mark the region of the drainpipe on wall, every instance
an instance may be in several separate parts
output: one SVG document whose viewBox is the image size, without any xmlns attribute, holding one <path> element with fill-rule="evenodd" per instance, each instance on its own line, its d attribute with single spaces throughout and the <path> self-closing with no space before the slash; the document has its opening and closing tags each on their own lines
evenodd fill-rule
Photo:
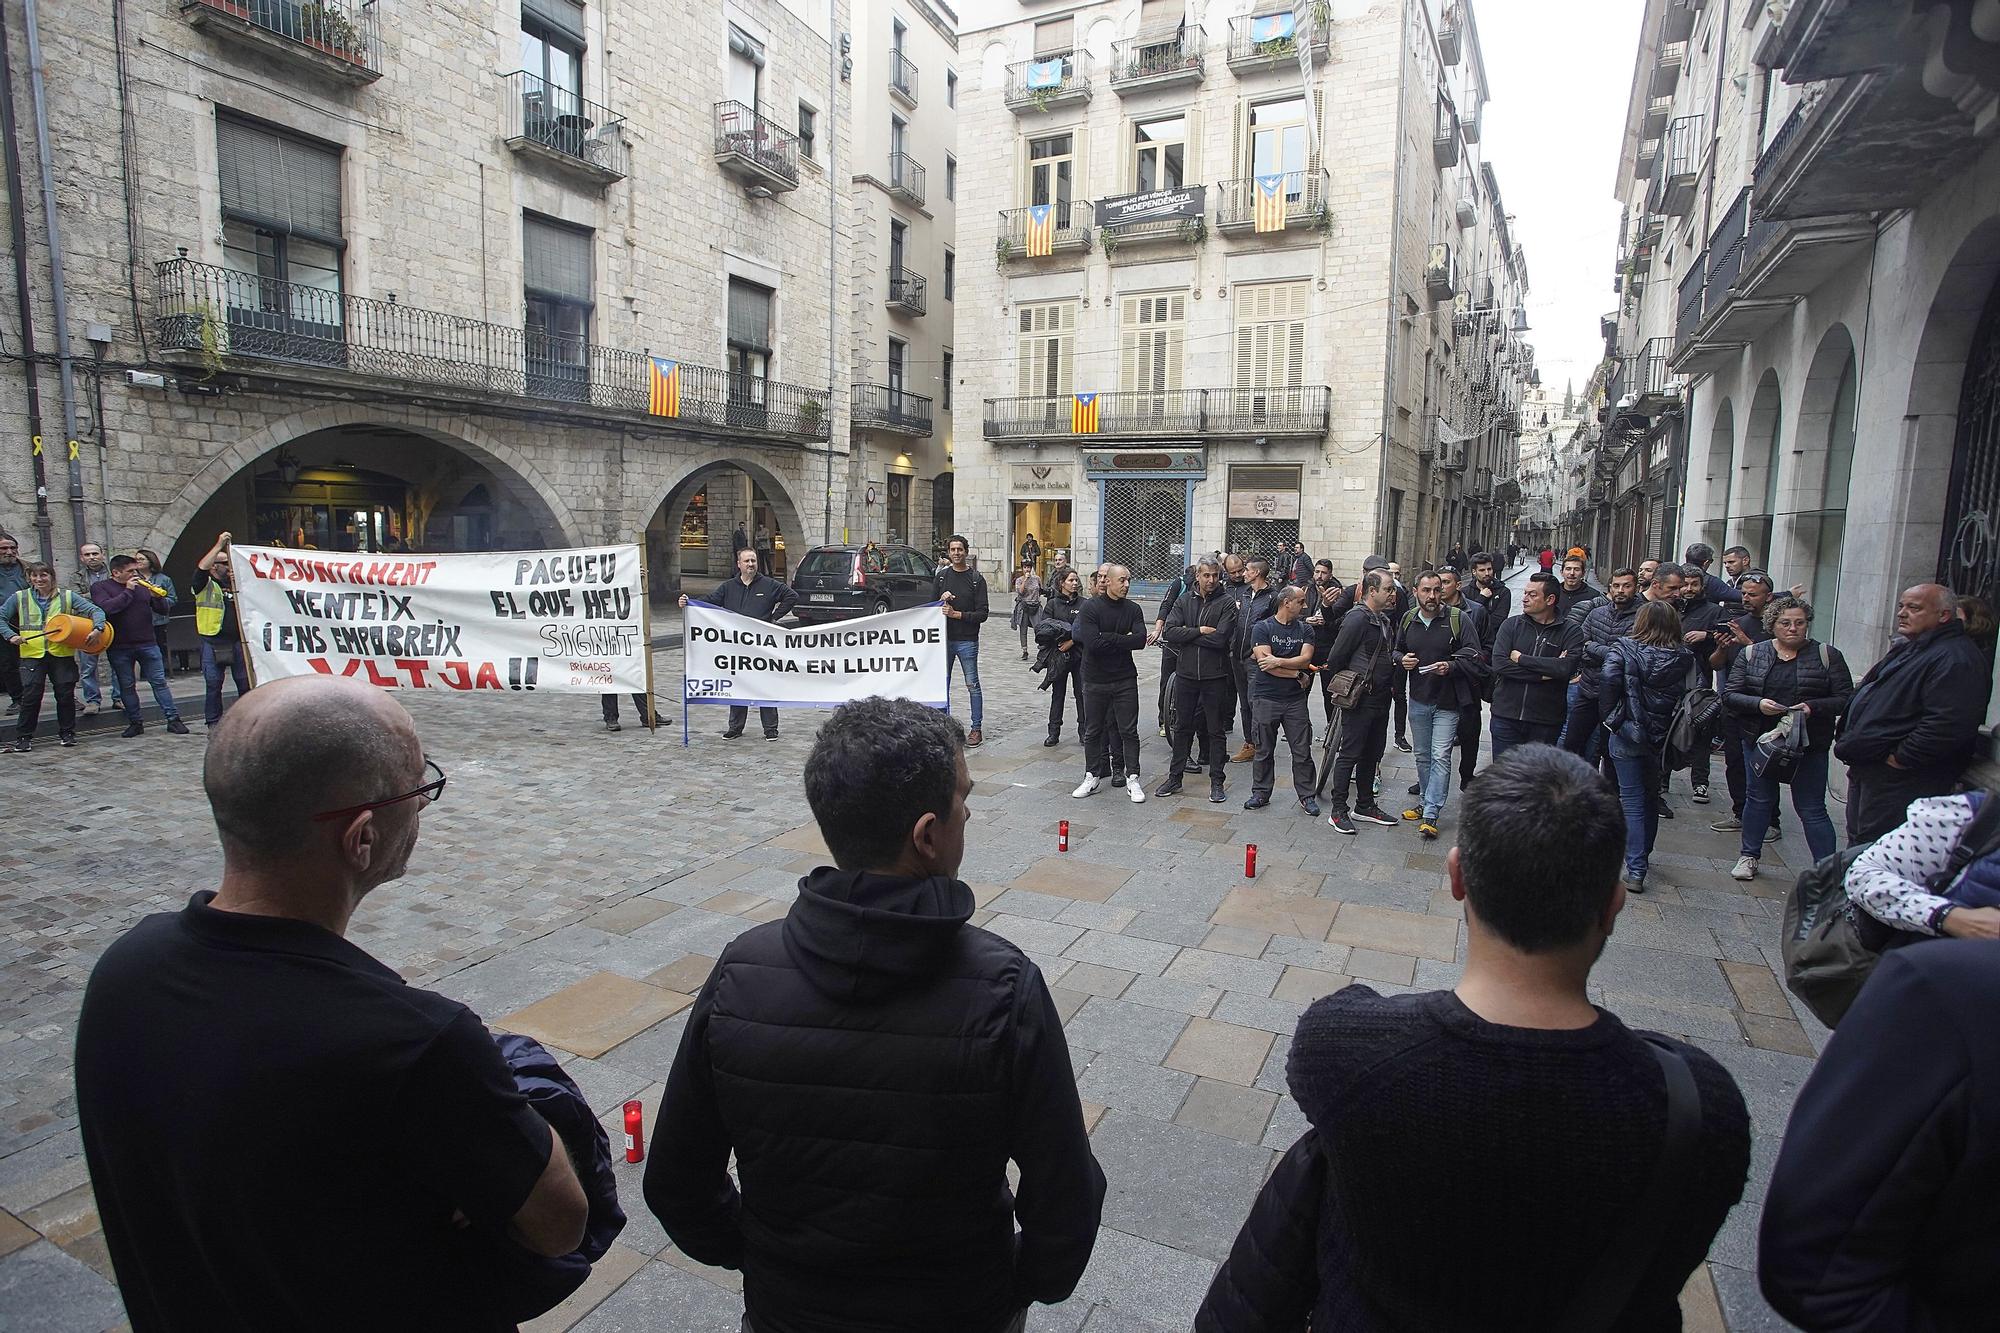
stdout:
<svg viewBox="0 0 2000 1333">
<path fill-rule="evenodd" d="M 1400 260 L 1403 225 L 1403 199 L 1405 182 L 1407 89 L 1404 78 L 1399 78 L 1397 123 L 1394 144 L 1396 158 L 1392 230 L 1389 251 L 1389 276 L 1385 334 L 1384 361 L 1385 368 L 1377 485 L 1372 529 L 1377 535 L 1377 549 L 1386 555 L 1396 546 L 1397 534 L 1381 532 L 1386 517 L 1396 374 L 1396 353 L 1400 298 Z M 1407 0 L 1398 6 L 1399 20 L 1397 39 L 1400 66 L 1407 77 L 1410 63 L 1410 14 Z M 1421 511 L 1416 518 L 1418 532 L 1422 529 Z"/>
<path fill-rule="evenodd" d="M 823 544 L 833 544 L 835 539 L 831 524 L 834 469 L 834 420 L 837 356 L 837 251 L 838 211 L 843 192 L 838 187 L 838 137 L 837 104 L 842 58 L 841 47 L 844 35 L 840 27 L 837 0 L 828 0 L 829 34 L 829 80 L 827 106 L 828 265 L 827 382 L 828 389 L 825 482 L 823 501 Z M 849 455 L 851 465 L 856 446 L 853 438 L 850 413 Z"/>
<path fill-rule="evenodd" d="M 33 474 L 36 499 L 35 525 L 42 562 L 52 564 L 55 558 L 42 441 L 42 425 L 35 337 L 27 264 L 27 239 L 11 70 L 11 43 L 7 32 L 5 6 L 0 3 L 0 138 L 3 142 L 19 320 Z"/>
<path fill-rule="evenodd" d="M 79 546 L 88 540 L 80 449 L 77 441 L 75 369 L 70 348 L 61 233 L 53 175 L 41 47 L 38 26 L 38 0 L 25 0 L 24 13 L 29 69 L 50 268 L 52 314 L 58 362 L 64 439 L 68 464 L 68 494 L 75 541 Z"/>
</svg>

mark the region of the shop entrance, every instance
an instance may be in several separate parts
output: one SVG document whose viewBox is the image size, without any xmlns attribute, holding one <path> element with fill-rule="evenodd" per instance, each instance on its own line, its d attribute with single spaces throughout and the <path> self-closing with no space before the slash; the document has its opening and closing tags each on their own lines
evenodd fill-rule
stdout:
<svg viewBox="0 0 2000 1333">
<path fill-rule="evenodd" d="M 1036 573 L 1045 579 L 1050 569 L 1073 562 L 1072 527 L 1073 502 L 1068 499 L 1011 501 L 1011 543 L 1008 559 L 1009 569 L 1017 567 L 1022 546 L 1029 534 L 1033 534 L 1041 550 Z"/>
</svg>

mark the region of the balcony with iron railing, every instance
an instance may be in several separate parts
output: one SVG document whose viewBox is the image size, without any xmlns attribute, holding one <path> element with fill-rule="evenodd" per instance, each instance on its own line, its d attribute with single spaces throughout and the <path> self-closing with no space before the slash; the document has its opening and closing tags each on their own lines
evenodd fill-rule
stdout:
<svg viewBox="0 0 2000 1333">
<path fill-rule="evenodd" d="M 795 135 L 750 106 L 736 101 L 723 101 L 714 105 L 713 156 L 722 169 L 752 189 L 775 193 L 797 189 L 799 182 L 799 141 Z"/>
<path fill-rule="evenodd" d="M 1112 43 L 1109 77 L 1112 88 L 1121 94 L 1165 86 L 1201 83 L 1205 73 L 1200 27 L 1184 26 L 1174 30 L 1142 34 Z"/>
<path fill-rule="evenodd" d="M 1048 205 L 1053 211 L 1051 253 L 1058 254 L 1088 250 L 1091 243 L 1092 203 L 1086 200 L 1069 200 Z M 1029 257 L 1027 243 L 1032 210 L 1028 207 L 999 211 L 995 258 L 1002 263 Z"/>
<path fill-rule="evenodd" d="M 890 193 L 920 207 L 925 203 L 926 175 L 925 168 L 906 152 L 893 152 L 889 155 L 888 164 L 889 174 L 888 185 Z"/>
<path fill-rule="evenodd" d="M 888 272 L 887 305 L 890 310 L 912 316 L 923 316 L 927 308 L 927 281 L 923 275 L 904 267 L 891 267 Z"/>
<path fill-rule="evenodd" d="M 1701 320 L 1708 253 L 1703 251 L 1679 282 L 1677 297 L 1676 329 L 1673 350 L 1676 358 L 1687 349 Z"/>
<path fill-rule="evenodd" d="M 1678 118 L 1671 122 L 1662 136 L 1660 150 L 1648 192 L 1647 206 L 1650 211 L 1673 217 L 1684 216 L 1693 205 L 1702 153 L 1704 117 L 1699 114 Z"/>
<path fill-rule="evenodd" d="M 1456 66 L 1462 57 L 1462 41 L 1463 19 L 1460 6 L 1454 3 L 1447 6 L 1442 16 L 1437 33 L 1437 40 L 1441 62 L 1447 66 Z"/>
<path fill-rule="evenodd" d="M 1089 101 L 1092 93 L 1089 54 L 1080 47 L 1066 51 L 1040 53 L 1031 59 L 1008 65 L 1003 99 L 1008 108 L 1016 114 L 1028 114 Z"/>
<path fill-rule="evenodd" d="M 408 392 L 428 399 L 449 398 L 477 406 L 499 399 L 530 399 L 562 404 L 572 416 L 579 408 L 658 424 L 663 417 L 651 413 L 653 359 L 645 352 L 609 347 L 524 326 L 497 324 L 305 284 L 281 282 L 184 258 L 156 262 L 152 331 L 162 356 L 208 373 L 233 370 L 327 386 Z M 829 439 L 829 392 L 682 362 L 674 366 L 679 392 L 675 424 L 801 441 Z"/>
<path fill-rule="evenodd" d="M 869 384 L 852 385 L 851 423 L 855 428 L 883 430 L 923 438 L 933 434 L 933 404 L 930 398 L 889 386 Z"/>
<path fill-rule="evenodd" d="M 1672 104 L 1672 97 L 1650 97 L 1645 111 L 1641 128 L 1641 139 L 1657 139 L 1664 130 L 1671 118 Z"/>
<path fill-rule="evenodd" d="M 1661 42 L 1656 51 L 1650 86 L 1650 96 L 1655 97 L 1670 97 L 1675 90 L 1686 62 L 1688 45 L 1686 41 Z"/>
<path fill-rule="evenodd" d="M 378 7 L 374 0 L 224 0 L 182 0 L 181 11 L 188 23 L 231 43 L 273 57 L 293 68 L 307 70 L 354 86 L 365 85 L 381 77 L 383 56 Z"/>
<path fill-rule="evenodd" d="M 1708 0 L 1665 0 L 1660 30 L 1660 41 L 1665 42 L 1685 42 L 1692 36 L 1695 24 L 1696 11 L 1706 4 Z"/>
<path fill-rule="evenodd" d="M 990 440 L 1091 439 L 1135 439 L 1209 437 L 1324 436 L 1330 425 L 1331 389 L 1325 386 L 1281 386 L 1239 389 L 1189 389 L 1100 393 L 1096 398 L 1097 430 L 1080 436 L 1073 432 L 1075 399 L 1071 394 L 986 399 L 984 407 L 984 434 Z"/>
<path fill-rule="evenodd" d="M 1440 100 L 1436 108 L 1432 146 L 1434 163 L 1440 168 L 1457 166 L 1461 155 L 1461 138 L 1459 116 L 1449 103 Z"/>
<path fill-rule="evenodd" d="M 1870 215 L 1854 213 L 1802 217 L 1785 208 L 1787 169 L 1797 166 L 1795 150 L 1815 112 L 1819 99 L 1810 95 L 1793 109 L 1758 159 L 1751 178 L 1754 203 L 1742 254 L 1742 274 L 1739 289 L 1746 295 L 1804 297 L 1874 243 L 1875 225 Z"/>
<path fill-rule="evenodd" d="M 624 117 L 524 70 L 504 75 L 504 141 L 519 156 L 548 165 L 571 176 L 602 186 L 624 179 L 629 172 L 629 151 L 623 137 Z"/>
<path fill-rule="evenodd" d="M 1289 67 L 1296 73 L 1301 43 L 1314 64 L 1324 61 L 1329 54 L 1329 42 L 1323 27 L 1309 18 L 1302 28 L 1296 15 L 1289 9 L 1231 18 L 1226 59 L 1231 68 L 1240 73 Z"/>
<path fill-rule="evenodd" d="M 891 47 L 888 60 L 888 83 L 890 94 L 907 107 L 914 108 L 918 103 L 919 75 L 918 67 L 901 48 Z"/>
<path fill-rule="evenodd" d="M 1304 229 L 1325 229 L 1329 224 L 1329 173 L 1323 169 L 1284 173 L 1278 187 L 1283 213 L 1283 227 L 1275 230 Z M 1217 185 L 1216 221 L 1218 229 L 1224 232 L 1255 231 L 1257 222 L 1258 177 L 1220 181 Z"/>
<path fill-rule="evenodd" d="M 1657 337 L 1648 341 L 1634 357 L 1630 390 L 1635 397 L 1636 410 L 1647 416 L 1654 416 L 1681 401 L 1684 383 L 1670 368 L 1673 337 Z"/>
</svg>

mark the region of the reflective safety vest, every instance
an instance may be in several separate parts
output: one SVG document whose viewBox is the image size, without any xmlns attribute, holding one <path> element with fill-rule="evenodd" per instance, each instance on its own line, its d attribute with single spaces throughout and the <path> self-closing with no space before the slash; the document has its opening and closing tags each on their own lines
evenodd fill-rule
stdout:
<svg viewBox="0 0 2000 1333">
<path fill-rule="evenodd" d="M 196 611 L 195 617 L 198 633 L 204 637 L 213 637 L 220 633 L 224 620 L 226 604 L 231 595 L 211 576 L 203 588 L 194 595 Z"/>
<path fill-rule="evenodd" d="M 19 656 L 25 659 L 47 656 L 74 657 L 75 649 L 65 645 L 50 643 L 42 632 L 45 627 L 44 612 L 32 592 L 24 589 L 17 593 L 16 623 L 24 641 L 18 646 Z M 60 589 L 50 597 L 49 614 L 75 614 L 75 595 L 67 589 Z"/>
</svg>

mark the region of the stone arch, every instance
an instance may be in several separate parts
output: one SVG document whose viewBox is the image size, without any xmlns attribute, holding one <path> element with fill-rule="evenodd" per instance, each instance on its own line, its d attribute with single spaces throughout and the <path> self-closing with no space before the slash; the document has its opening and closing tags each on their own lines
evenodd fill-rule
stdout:
<svg viewBox="0 0 2000 1333">
<path fill-rule="evenodd" d="M 339 426 L 374 425 L 406 430 L 460 451 L 492 469 L 502 480 L 515 486 L 520 497 L 569 545 L 584 545 L 584 536 L 569 505 L 536 466 L 515 448 L 498 440 L 471 423 L 388 404 L 339 404 L 320 406 L 276 420 L 248 434 L 207 461 L 156 516 L 143 544 L 168 551 L 206 501 L 238 474 L 264 456 L 305 435 Z"/>
<path fill-rule="evenodd" d="M 1904 425 L 1908 450 L 1896 485 L 1895 508 L 1890 518 L 1902 535 L 1887 590 L 1891 597 L 1897 589 L 1937 577 L 1954 466 L 1966 368 L 1984 313 L 2000 286 L 2000 216 L 1991 216 L 1972 228 L 1942 273 L 1930 303 L 1912 369 Z"/>
<path fill-rule="evenodd" d="M 1705 474 L 1704 505 L 1699 529 L 1700 539 L 1719 550 L 1724 546 L 1735 470 L 1735 424 L 1733 402 L 1725 397 L 1719 404 L 1712 424 Z"/>
<path fill-rule="evenodd" d="M 1837 605 L 1849 486 L 1855 448 L 1859 382 L 1859 369 L 1855 341 L 1845 325 L 1837 322 L 1823 334 L 1807 370 L 1790 451 L 1793 462 L 1780 494 L 1773 552 L 1767 558 L 1771 569 L 1786 583 L 1801 582 L 1807 585 L 1822 637 L 1830 633 Z"/>
<path fill-rule="evenodd" d="M 742 473 L 766 499 L 778 518 L 779 531 L 788 542 L 788 555 L 795 560 L 808 544 L 803 514 L 788 483 L 761 463 L 735 455 L 688 461 L 680 465 L 650 503 L 635 515 L 635 528 L 643 533 L 649 560 L 649 580 L 656 595 L 679 587 L 682 577 L 681 547 L 678 538 L 690 500 L 717 474 Z M 733 525 L 734 517 L 717 512 L 711 514 L 711 529 L 719 520 Z M 722 579 L 728 572 L 711 568 L 709 572 Z M 710 531 L 711 550 L 718 532 Z"/>
<path fill-rule="evenodd" d="M 1781 470 L 1782 444 L 1785 431 L 1782 386 L 1775 368 L 1767 368 L 1759 381 L 1745 425 L 1743 445 L 1733 472 L 1727 542 L 1749 548 L 1753 562 L 1761 564 L 1770 560 L 1773 514 L 1776 508 L 1776 489 Z"/>
</svg>

